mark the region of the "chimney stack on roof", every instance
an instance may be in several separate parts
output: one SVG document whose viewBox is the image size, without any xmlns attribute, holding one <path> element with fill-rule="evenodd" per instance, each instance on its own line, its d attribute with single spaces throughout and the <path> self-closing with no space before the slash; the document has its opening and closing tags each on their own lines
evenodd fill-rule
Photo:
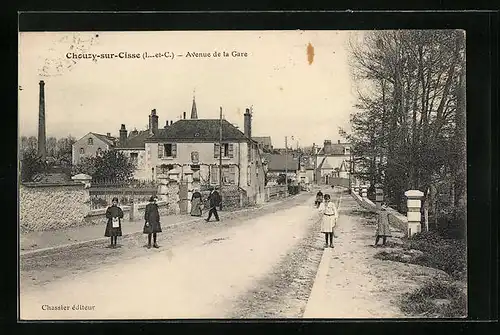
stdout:
<svg viewBox="0 0 500 335">
<path fill-rule="evenodd" d="M 186 112 L 183 112 L 183 119 L 186 119 Z"/>
<path fill-rule="evenodd" d="M 338 140 L 338 144 L 342 143 L 340 142 L 342 141 Z"/>
<path fill-rule="evenodd" d="M 158 133 L 158 117 L 156 113 L 156 109 L 154 109 L 151 111 L 151 115 L 149 117 L 149 131 L 151 135 L 157 135 Z"/>
<path fill-rule="evenodd" d="M 45 112 L 45 105 L 44 86 L 44 82 L 42 79 L 39 83 L 39 116 L 38 139 L 38 154 L 42 159 L 46 159 L 46 135 Z"/>
<path fill-rule="evenodd" d="M 324 140 L 324 154 L 330 154 L 332 151 L 332 145 L 331 140 Z"/>
<path fill-rule="evenodd" d="M 173 124 L 173 120 L 171 120 L 170 123 L 171 126 Z"/>
<path fill-rule="evenodd" d="M 122 124 L 120 129 L 119 132 L 119 138 L 120 146 L 124 146 L 126 142 L 127 138 L 127 131 L 125 125 L 126 124 Z"/>
<path fill-rule="evenodd" d="M 169 126 L 169 122 L 170 121 L 166 120 L 166 124 L 165 124 L 164 128 L 167 128 Z"/>
<path fill-rule="evenodd" d="M 244 133 L 246 137 L 251 138 L 251 120 L 252 116 L 249 108 L 246 108 L 246 111 L 244 115 Z"/>
<path fill-rule="evenodd" d="M 109 137 L 111 137 L 111 133 L 108 132 L 106 136 Z"/>
</svg>

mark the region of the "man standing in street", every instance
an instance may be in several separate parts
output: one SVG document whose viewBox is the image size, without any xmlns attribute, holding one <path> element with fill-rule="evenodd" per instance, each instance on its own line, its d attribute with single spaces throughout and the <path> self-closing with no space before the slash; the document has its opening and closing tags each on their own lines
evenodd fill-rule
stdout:
<svg viewBox="0 0 500 335">
<path fill-rule="evenodd" d="M 210 194 L 208 197 L 209 207 L 210 207 L 208 217 L 205 221 L 209 222 L 212 215 L 212 213 L 215 217 L 216 221 L 220 221 L 216 207 L 221 205 L 221 197 L 217 190 L 215 190 L 212 186 Z"/>
</svg>

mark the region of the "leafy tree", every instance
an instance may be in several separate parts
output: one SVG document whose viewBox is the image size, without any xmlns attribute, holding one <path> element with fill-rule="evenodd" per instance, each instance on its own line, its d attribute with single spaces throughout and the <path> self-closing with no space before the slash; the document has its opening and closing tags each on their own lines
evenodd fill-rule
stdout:
<svg viewBox="0 0 500 335">
<path fill-rule="evenodd" d="M 36 181 L 39 174 L 45 171 L 45 164 L 39 156 L 38 156 L 36 151 L 31 149 L 32 150 L 25 150 L 22 155 L 21 164 L 21 182 L 32 182 Z"/>
<path fill-rule="evenodd" d="M 75 174 L 82 173 L 90 175 L 95 180 L 103 180 L 124 181 L 129 180 L 132 178 L 135 167 L 133 163 L 121 152 L 115 151 L 105 151 L 102 156 L 94 157 L 88 157 L 82 158 L 79 164 L 74 167 L 73 172 Z"/>
<path fill-rule="evenodd" d="M 432 205 L 434 215 L 439 215 L 438 208 L 449 206 L 464 208 L 466 195 L 465 184 L 465 41 L 463 32 L 452 30 L 433 31 L 415 30 L 400 31 L 378 31 L 365 33 L 362 39 L 351 43 L 352 76 L 358 87 L 358 101 L 355 112 L 351 116 L 351 133 L 339 132 L 351 142 L 356 176 L 373 184 L 378 182 L 383 183 L 386 194 L 392 204 L 404 206 L 404 191 L 410 188 L 422 190 Z M 436 198 L 438 188 L 450 199 Z"/>
</svg>

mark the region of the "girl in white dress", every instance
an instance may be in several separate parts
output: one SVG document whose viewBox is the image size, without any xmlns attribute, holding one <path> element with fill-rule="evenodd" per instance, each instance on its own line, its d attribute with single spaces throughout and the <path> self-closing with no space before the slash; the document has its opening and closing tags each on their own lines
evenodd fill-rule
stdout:
<svg viewBox="0 0 500 335">
<path fill-rule="evenodd" d="M 333 243 L 334 229 L 336 225 L 338 217 L 338 213 L 337 209 L 335 205 L 331 200 L 330 194 L 324 194 L 324 202 L 321 203 L 318 209 L 321 215 L 321 230 L 325 235 L 325 248 L 329 246 L 329 247 L 334 248 Z"/>
</svg>

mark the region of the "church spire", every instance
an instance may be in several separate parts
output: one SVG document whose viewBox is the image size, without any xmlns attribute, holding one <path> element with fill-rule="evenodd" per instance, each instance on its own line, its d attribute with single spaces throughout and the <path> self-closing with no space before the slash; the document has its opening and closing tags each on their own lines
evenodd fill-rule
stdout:
<svg viewBox="0 0 500 335">
<path fill-rule="evenodd" d="M 195 99 L 195 92 L 193 92 L 193 100 L 191 114 L 191 119 L 198 119 L 196 104 Z"/>
</svg>

